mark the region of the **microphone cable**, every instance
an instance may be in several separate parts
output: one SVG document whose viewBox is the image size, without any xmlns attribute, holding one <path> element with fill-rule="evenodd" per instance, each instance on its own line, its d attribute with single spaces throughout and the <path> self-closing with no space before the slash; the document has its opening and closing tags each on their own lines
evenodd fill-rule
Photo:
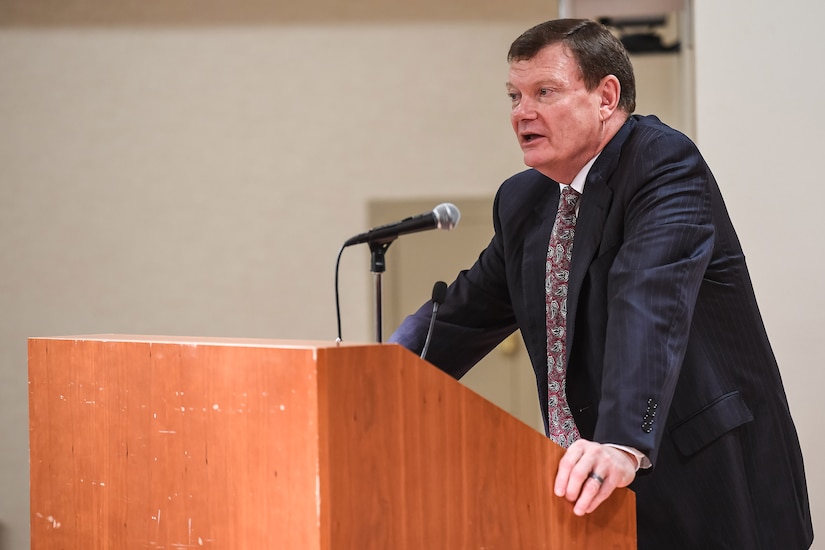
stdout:
<svg viewBox="0 0 825 550">
<path fill-rule="evenodd" d="M 339 293 L 339 270 L 342 254 L 347 245 L 345 244 L 340 249 L 336 259 L 335 272 L 334 293 L 337 322 L 337 338 L 336 342 L 340 344 L 342 341 L 342 330 L 341 315 Z"/>
</svg>

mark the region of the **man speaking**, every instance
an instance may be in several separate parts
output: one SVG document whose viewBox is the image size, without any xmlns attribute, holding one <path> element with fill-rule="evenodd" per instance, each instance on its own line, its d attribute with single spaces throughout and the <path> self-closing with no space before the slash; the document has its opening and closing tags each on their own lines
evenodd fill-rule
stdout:
<svg viewBox="0 0 825 550">
<path fill-rule="evenodd" d="M 634 72 L 624 47 L 604 26 L 590 20 L 547 21 L 526 31 L 511 45 L 506 89 L 511 105 L 511 123 L 529 169 L 504 181 L 497 194 L 493 212 L 495 235 L 473 266 L 459 274 L 446 293 L 426 358 L 457 379 L 514 330 L 521 330 L 533 366 L 547 435 L 566 449 L 552 490 L 580 515 L 591 512 L 618 487 L 629 486 L 637 495 L 638 543 L 641 550 L 798 550 L 810 547 L 813 536 L 802 456 L 779 373 L 760 314 L 741 248 L 714 177 L 693 142 L 652 116 L 636 116 Z M 406 319 L 390 339 L 420 353 L 431 319 L 429 303 Z"/>
</svg>

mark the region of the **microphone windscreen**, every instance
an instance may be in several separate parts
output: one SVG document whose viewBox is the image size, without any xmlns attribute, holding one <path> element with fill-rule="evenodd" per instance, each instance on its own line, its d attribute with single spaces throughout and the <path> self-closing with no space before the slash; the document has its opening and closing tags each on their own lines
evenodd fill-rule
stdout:
<svg viewBox="0 0 825 550">
<path fill-rule="evenodd" d="M 453 203 L 442 203 L 434 208 L 433 213 L 436 219 L 438 229 L 443 229 L 450 230 L 457 226 L 460 219 L 460 211 Z"/>
<path fill-rule="evenodd" d="M 447 284 L 443 281 L 437 281 L 434 285 L 432 295 L 432 301 L 437 304 L 443 303 L 446 298 L 447 290 Z"/>
</svg>

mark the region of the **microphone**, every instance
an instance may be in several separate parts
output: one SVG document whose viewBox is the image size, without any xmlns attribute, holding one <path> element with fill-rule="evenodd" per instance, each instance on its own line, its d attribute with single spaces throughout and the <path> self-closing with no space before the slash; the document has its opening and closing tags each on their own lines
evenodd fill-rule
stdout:
<svg viewBox="0 0 825 550">
<path fill-rule="evenodd" d="M 344 243 L 344 247 L 362 243 L 391 242 L 401 235 L 433 229 L 443 229 L 450 230 L 457 226 L 460 218 L 460 213 L 457 207 L 450 203 L 441 203 L 430 212 L 406 218 L 400 221 L 376 227 L 364 233 L 355 236 L 349 239 Z"/>
<path fill-rule="evenodd" d="M 447 285 L 444 281 L 439 281 L 434 284 L 432 293 L 433 311 L 424 346 L 421 353 L 420 358 L 424 360 L 428 350 L 431 339 L 438 310 L 441 303 L 443 303 L 446 297 L 447 289 Z"/>
</svg>

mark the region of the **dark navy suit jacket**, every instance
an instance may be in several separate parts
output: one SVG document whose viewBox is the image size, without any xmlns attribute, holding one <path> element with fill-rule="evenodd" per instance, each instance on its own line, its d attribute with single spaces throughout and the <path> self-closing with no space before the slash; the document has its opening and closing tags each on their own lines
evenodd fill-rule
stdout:
<svg viewBox="0 0 825 550">
<path fill-rule="evenodd" d="M 654 467 L 640 472 L 631 487 L 637 495 L 639 549 L 797 550 L 810 547 L 813 535 L 801 452 L 777 365 L 760 315 L 742 251 L 715 180 L 692 141 L 652 117 L 632 116 L 599 156 L 589 172 L 579 208 L 569 284 L 567 398 L 583 438 L 634 447 L 649 456 Z M 494 204 L 494 237 L 472 268 L 460 273 L 441 307 L 427 359 L 458 379 L 513 330 L 520 329 L 536 374 L 538 394 L 547 425 L 547 380 L 545 310 L 545 260 L 559 196 L 559 184 L 532 169 L 511 177 L 500 188 Z M 390 339 L 420 353 L 432 309 L 427 303 L 400 326 Z"/>
</svg>

